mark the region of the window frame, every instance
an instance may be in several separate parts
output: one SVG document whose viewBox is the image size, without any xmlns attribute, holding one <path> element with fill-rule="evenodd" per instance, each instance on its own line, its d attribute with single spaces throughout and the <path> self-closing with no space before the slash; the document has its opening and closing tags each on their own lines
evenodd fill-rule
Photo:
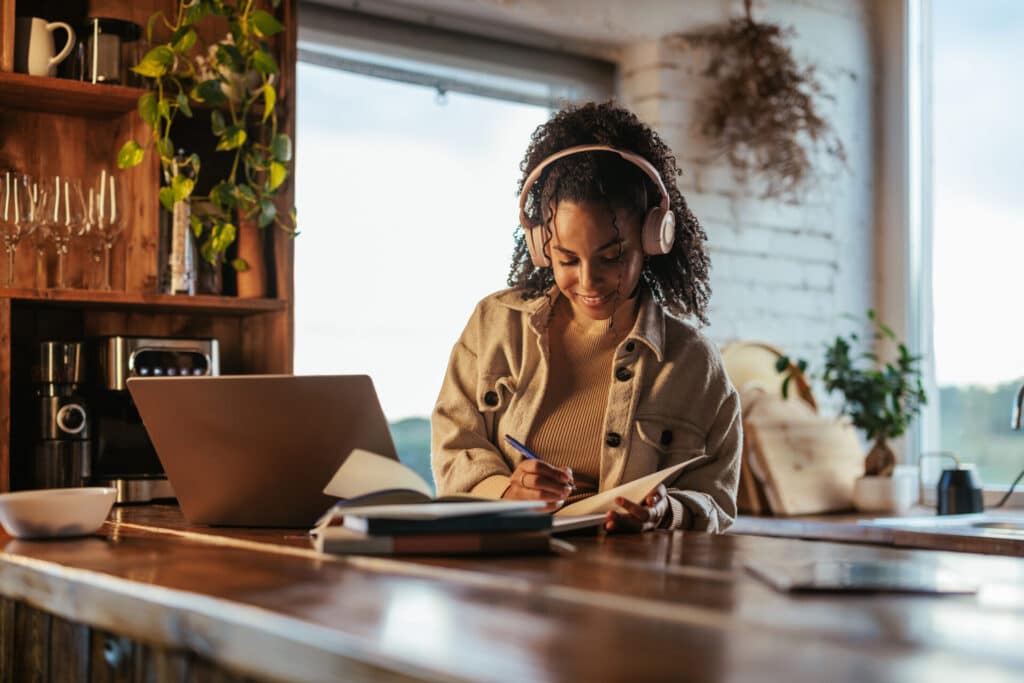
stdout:
<svg viewBox="0 0 1024 683">
<path fill-rule="evenodd" d="M 931 400 L 925 407 L 915 429 L 917 464 L 921 468 L 921 454 L 937 453 L 940 449 L 939 424 L 940 419 L 939 392 L 934 363 L 932 261 L 933 227 L 933 76 L 932 0 L 905 0 L 906 18 L 907 107 L 909 123 L 906 143 L 907 155 L 908 191 L 905 198 L 907 215 L 907 241 L 909 245 L 909 279 L 907 293 L 910 315 L 912 348 L 923 349 L 925 357 L 923 371 L 925 388 Z M 986 509 L 998 502 L 1010 488 L 1007 484 L 984 484 L 983 501 Z M 1004 505 L 1008 508 L 1024 507 L 1024 491 L 1019 483 L 1017 488 Z M 935 505 L 937 496 L 933 487 L 922 488 L 922 505 Z M 1009 421 L 1010 405 L 1006 412 Z"/>
</svg>

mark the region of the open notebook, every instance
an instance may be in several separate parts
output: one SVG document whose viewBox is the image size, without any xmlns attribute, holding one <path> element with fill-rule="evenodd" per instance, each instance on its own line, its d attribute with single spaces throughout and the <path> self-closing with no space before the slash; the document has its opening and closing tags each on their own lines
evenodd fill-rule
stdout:
<svg viewBox="0 0 1024 683">
<path fill-rule="evenodd" d="M 454 494 L 434 498 L 428 483 L 413 470 L 399 462 L 362 449 L 354 449 L 324 489 L 324 493 L 341 499 L 317 523 L 317 528 L 331 524 L 333 518 L 346 516 L 372 516 L 399 519 L 437 519 L 442 517 L 513 512 L 544 506 L 541 501 L 509 501 L 480 498 L 467 494 Z M 656 486 L 674 479 L 684 469 L 703 456 L 653 473 L 606 491 L 601 492 L 560 509 L 555 514 L 554 531 L 600 525 L 604 512 L 617 508 L 615 501 L 619 496 L 638 503 Z"/>
</svg>

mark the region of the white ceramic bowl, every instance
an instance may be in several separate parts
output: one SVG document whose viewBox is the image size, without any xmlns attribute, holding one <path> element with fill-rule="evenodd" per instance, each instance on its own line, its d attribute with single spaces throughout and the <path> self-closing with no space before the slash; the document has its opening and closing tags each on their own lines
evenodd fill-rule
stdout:
<svg viewBox="0 0 1024 683">
<path fill-rule="evenodd" d="M 0 521 L 8 534 L 16 538 L 49 538 L 87 535 L 95 532 L 107 518 L 116 497 L 116 489 L 107 487 L 82 487 L 35 490 L 0 494 Z"/>
</svg>

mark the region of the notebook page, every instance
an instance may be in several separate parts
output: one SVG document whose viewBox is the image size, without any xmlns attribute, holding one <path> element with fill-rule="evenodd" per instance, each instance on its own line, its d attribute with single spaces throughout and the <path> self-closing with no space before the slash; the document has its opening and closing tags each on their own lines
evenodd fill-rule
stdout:
<svg viewBox="0 0 1024 683">
<path fill-rule="evenodd" d="M 653 473 L 606 491 L 601 492 L 560 509 L 555 513 L 555 517 L 564 517 L 604 512 L 619 508 L 614 499 L 620 496 L 634 502 L 639 503 L 654 488 L 659 484 L 673 478 L 680 470 L 694 462 L 691 460 Z"/>
<path fill-rule="evenodd" d="M 429 498 L 434 497 L 431 488 L 415 471 L 399 462 L 362 449 L 354 449 L 323 490 L 326 494 L 345 499 L 354 498 L 378 491 L 401 489 L 416 491 Z"/>
</svg>

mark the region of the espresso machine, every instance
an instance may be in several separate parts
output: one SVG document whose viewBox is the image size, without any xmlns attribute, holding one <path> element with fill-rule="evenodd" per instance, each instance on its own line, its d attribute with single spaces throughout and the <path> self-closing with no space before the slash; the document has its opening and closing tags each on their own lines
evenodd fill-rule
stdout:
<svg viewBox="0 0 1024 683">
<path fill-rule="evenodd" d="M 219 374 L 218 340 L 145 337 L 111 336 L 91 340 L 92 353 L 96 359 L 96 369 L 90 399 L 94 414 L 95 440 L 91 462 L 91 482 L 96 485 L 116 487 L 118 503 L 142 503 L 163 499 L 174 499 L 174 494 L 128 390 L 126 382 L 131 377 L 213 376 Z"/>
<path fill-rule="evenodd" d="M 91 419 L 82 390 L 85 374 L 83 346 L 80 342 L 46 341 L 40 344 L 38 362 L 33 367 L 33 380 L 37 405 L 37 426 L 31 477 L 33 488 L 59 488 L 84 486 L 90 477 L 91 459 Z"/>
</svg>

